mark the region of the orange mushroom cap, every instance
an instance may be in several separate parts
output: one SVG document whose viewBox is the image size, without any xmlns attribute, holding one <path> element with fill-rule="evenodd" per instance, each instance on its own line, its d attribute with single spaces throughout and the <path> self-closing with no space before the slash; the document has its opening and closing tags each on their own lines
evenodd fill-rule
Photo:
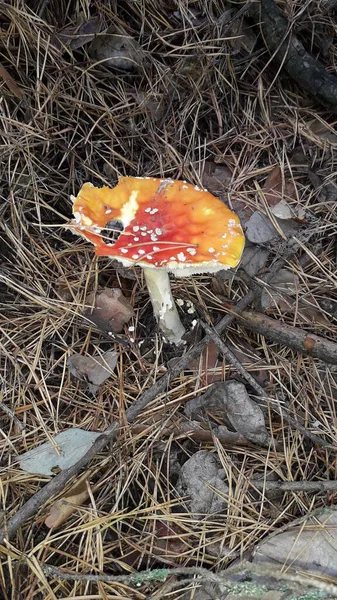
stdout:
<svg viewBox="0 0 337 600">
<path fill-rule="evenodd" d="M 73 230 L 94 244 L 97 255 L 114 257 L 128 267 L 135 264 L 144 267 L 164 268 L 179 275 L 217 270 L 234 267 L 239 263 L 244 246 L 244 237 L 238 217 L 221 201 L 205 190 L 182 181 L 144 177 L 127 177 L 121 178 L 114 188 L 104 187 L 98 188 L 89 183 L 85 183 L 74 201 L 74 219 L 71 223 Z M 109 243 L 106 233 L 108 224 L 113 220 L 119 221 L 125 226 L 117 241 Z"/>
</svg>

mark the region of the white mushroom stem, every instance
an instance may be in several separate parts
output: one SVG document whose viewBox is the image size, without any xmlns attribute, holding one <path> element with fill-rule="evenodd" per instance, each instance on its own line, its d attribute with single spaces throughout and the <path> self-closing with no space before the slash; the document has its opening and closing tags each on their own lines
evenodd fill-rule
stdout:
<svg viewBox="0 0 337 600">
<path fill-rule="evenodd" d="M 167 340 L 177 345 L 182 342 L 182 337 L 185 332 L 185 329 L 181 322 L 173 296 L 171 291 L 169 275 L 165 269 L 147 268 L 143 268 L 146 282 L 150 298 L 152 303 L 155 316 L 158 322 L 159 326 Z"/>
</svg>

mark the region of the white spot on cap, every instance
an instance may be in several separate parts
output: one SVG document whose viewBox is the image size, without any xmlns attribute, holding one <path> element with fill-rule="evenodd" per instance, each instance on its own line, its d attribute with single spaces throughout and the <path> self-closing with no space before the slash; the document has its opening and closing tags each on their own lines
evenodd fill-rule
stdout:
<svg viewBox="0 0 337 600">
<path fill-rule="evenodd" d="M 147 236 L 147 232 L 143 232 L 142 230 L 141 235 L 142 236 Z"/>
<path fill-rule="evenodd" d="M 139 226 L 133 226 L 133 228 L 132 228 L 134 232 L 138 232 L 139 230 Z"/>
<path fill-rule="evenodd" d="M 196 255 L 196 251 L 197 252 L 195 248 L 191 247 L 192 248 L 186 248 L 186 250 L 189 254 L 193 256 Z"/>
<path fill-rule="evenodd" d="M 76 223 L 80 224 L 82 220 L 82 216 L 79 212 L 75 211 L 77 212 L 74 212 L 74 216 Z"/>
<path fill-rule="evenodd" d="M 188 189 L 188 186 L 184 184 L 183 186 L 182 184 L 182 189 Z"/>
<path fill-rule="evenodd" d="M 156 235 L 158 235 L 158 236 L 162 235 L 162 230 L 160 228 L 156 228 L 155 231 Z"/>
<path fill-rule="evenodd" d="M 208 250 L 209 253 L 214 253 L 215 251 L 216 250 L 212 247 L 211 246 Z"/>
<path fill-rule="evenodd" d="M 147 213 L 150 213 L 151 209 L 151 207 L 149 207 L 145 209 L 146 214 Z"/>
<path fill-rule="evenodd" d="M 81 220 L 83 226 L 89 227 L 93 225 L 93 221 L 88 217 L 86 215 L 82 215 Z"/>
<path fill-rule="evenodd" d="M 160 251 L 160 248 L 156 246 L 153 246 L 153 251 L 156 252 Z"/>
<path fill-rule="evenodd" d="M 139 258 L 138 254 L 133 254 L 135 255 L 132 255 L 133 260 L 134 259 L 138 259 Z"/>
<path fill-rule="evenodd" d="M 181 262 L 182 262 L 186 261 L 186 257 L 183 252 L 181 252 L 177 255 L 177 259 Z"/>
<path fill-rule="evenodd" d="M 194 188 L 195 191 L 202 191 L 201 188 L 196 185 Z"/>
<path fill-rule="evenodd" d="M 140 191 L 133 190 L 130 195 L 128 201 L 121 207 L 120 218 L 125 228 L 129 225 L 135 217 L 139 206 L 137 200 L 138 195 Z"/>
<path fill-rule="evenodd" d="M 139 241 L 140 238 L 138 237 L 134 237 L 134 241 L 137 241 L 135 242 Z"/>
<path fill-rule="evenodd" d="M 147 226 L 146 225 L 142 225 L 141 227 L 140 225 L 140 230 L 142 231 L 146 231 L 147 230 Z"/>
<path fill-rule="evenodd" d="M 126 248 L 121 248 L 121 252 L 124 253 L 124 254 L 128 252 L 128 249 Z"/>
<path fill-rule="evenodd" d="M 170 261 L 176 261 L 176 257 L 172 256 L 170 257 Z"/>
<path fill-rule="evenodd" d="M 144 255 L 145 254 L 145 250 L 141 249 L 138 249 L 138 253 L 141 255 Z"/>
<path fill-rule="evenodd" d="M 184 305 L 184 300 L 179 298 L 177 299 L 176 300 L 176 304 L 181 307 L 182 306 Z"/>
<path fill-rule="evenodd" d="M 221 238 L 222 237 L 224 239 L 226 239 L 227 235 L 226 233 L 222 234 Z"/>
<path fill-rule="evenodd" d="M 158 240 L 158 237 L 153 233 L 152 232 L 150 237 L 152 242 L 153 241 L 154 242 Z"/>
<path fill-rule="evenodd" d="M 70 195 L 70 200 L 74 203 L 76 201 L 76 197 L 74 195 Z"/>
<path fill-rule="evenodd" d="M 158 212 L 158 208 L 154 208 L 150 210 L 150 214 L 152 215 Z"/>
<path fill-rule="evenodd" d="M 112 213 L 112 209 L 106 209 L 105 214 L 111 214 Z"/>
</svg>

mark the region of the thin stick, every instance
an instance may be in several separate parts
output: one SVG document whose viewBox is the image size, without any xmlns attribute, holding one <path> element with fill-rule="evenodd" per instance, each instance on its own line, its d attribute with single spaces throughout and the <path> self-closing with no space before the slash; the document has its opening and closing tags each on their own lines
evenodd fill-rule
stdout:
<svg viewBox="0 0 337 600">
<path fill-rule="evenodd" d="M 294 584 L 300 584 L 305 588 L 318 588 L 326 593 L 336 595 L 337 591 L 337 586 L 323 581 L 315 577 L 314 572 L 304 576 L 297 574 L 278 571 L 276 565 L 267 563 L 263 564 L 245 562 L 241 563 L 215 574 L 209 570 L 201 567 L 180 567 L 169 569 L 158 569 L 136 572 L 126 575 L 116 575 L 71 573 L 57 568 L 50 565 L 43 565 L 42 569 L 45 574 L 62 580 L 100 582 L 118 582 L 131 585 L 135 585 L 136 587 L 156 581 L 165 581 L 168 577 L 184 575 L 187 576 L 196 576 L 205 581 L 215 584 L 221 592 L 230 591 L 235 586 L 240 588 L 241 581 L 247 587 L 245 579 L 247 574 L 251 574 L 252 583 L 256 583 L 253 578 L 263 577 L 267 577 L 277 582 L 282 581 Z M 156 594 L 156 598 L 161 596 Z"/>
<path fill-rule="evenodd" d="M 268 491 L 291 492 L 324 492 L 337 490 L 337 480 L 311 481 L 272 481 L 250 480 L 249 483 L 258 490 Z"/>
</svg>

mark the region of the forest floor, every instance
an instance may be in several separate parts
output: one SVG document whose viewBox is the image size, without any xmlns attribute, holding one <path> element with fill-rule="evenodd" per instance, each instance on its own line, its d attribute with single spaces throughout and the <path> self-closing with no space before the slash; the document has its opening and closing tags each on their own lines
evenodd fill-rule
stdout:
<svg viewBox="0 0 337 600">
<path fill-rule="evenodd" d="M 336 505 L 337 295 L 337 255 L 336 114 L 313 100 L 269 54 L 259 27 L 244 4 L 179 0 L 117 1 L 18 0 L 0 4 L 1 271 L 0 276 L 1 395 L 0 404 L 1 496 L 0 592 L 5 600 L 145 598 L 226 598 L 234 583 L 217 595 L 200 587 L 193 569 L 204 568 L 212 575 L 264 556 L 286 573 L 296 558 L 290 551 L 308 522 L 316 537 L 325 510 Z M 172 290 L 187 332 L 186 344 L 177 350 L 165 344 L 157 328 L 140 268 L 126 270 L 107 258 L 96 258 L 93 246 L 70 231 L 72 200 L 84 182 L 114 186 L 120 176 L 143 176 L 182 179 L 209 190 L 239 214 L 246 237 L 246 248 L 239 270 L 172 280 Z M 326 1 L 280 3 L 296 37 L 330 74 L 336 74 L 335 14 Z M 109 295 L 112 288 L 122 290 L 124 322 L 110 335 L 109 320 L 90 322 L 87 310 L 102 292 Z M 334 597 L 329 586 L 337 582 L 337 571 L 324 570 L 314 553 L 295 569 L 298 577 L 316 569 L 320 597 Z M 68 366 L 77 354 L 107 366 L 101 383 L 93 388 L 88 374 Z M 68 459 L 67 467 L 82 457 L 82 464 L 64 477 L 57 460 L 52 468 L 41 445 L 48 443 Z M 151 577 L 136 579 L 135 572 L 158 569 L 177 569 Z M 277 533 L 292 531 L 296 532 L 278 547 Z M 19 457 L 29 450 L 35 459 L 34 468 Z M 276 555 L 260 546 L 272 536 Z M 76 437 L 68 436 L 74 428 L 93 435 Z M 99 444 L 89 462 L 87 452 L 94 440 Z M 206 401 L 190 404 L 209 390 Z M 220 341 L 213 328 L 221 321 Z M 96 439 L 106 429 L 111 437 Z M 206 339 L 202 322 L 211 328 Z M 56 438 L 63 431 L 66 443 Z"/>
</svg>

